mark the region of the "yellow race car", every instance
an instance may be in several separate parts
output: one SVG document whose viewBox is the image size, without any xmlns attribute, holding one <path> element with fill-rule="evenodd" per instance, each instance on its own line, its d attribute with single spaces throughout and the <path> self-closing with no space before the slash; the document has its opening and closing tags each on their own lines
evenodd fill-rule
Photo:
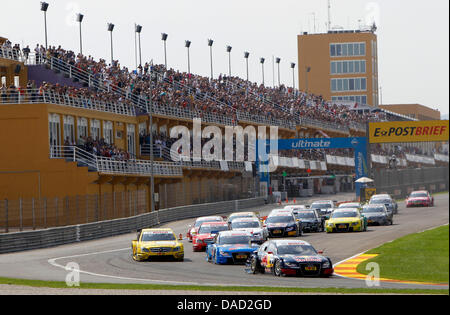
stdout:
<svg viewBox="0 0 450 315">
<path fill-rule="evenodd" d="M 156 257 L 164 257 L 171 256 L 179 261 L 184 261 L 184 248 L 183 243 L 178 240 L 172 229 L 168 228 L 161 228 L 159 229 L 144 229 L 138 232 L 137 238 L 132 241 L 132 256 L 134 260 L 139 261 L 149 260 Z"/>
<path fill-rule="evenodd" d="M 362 232 L 367 230 L 367 221 L 364 216 L 361 215 L 359 210 L 354 208 L 339 208 L 334 210 L 329 218 L 325 222 L 326 233 L 339 232 L 353 232 L 358 231 Z"/>
</svg>

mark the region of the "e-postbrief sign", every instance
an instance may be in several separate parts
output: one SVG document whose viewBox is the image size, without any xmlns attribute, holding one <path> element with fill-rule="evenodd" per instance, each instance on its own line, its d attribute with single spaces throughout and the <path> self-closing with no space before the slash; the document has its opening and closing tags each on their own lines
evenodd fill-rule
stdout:
<svg viewBox="0 0 450 315">
<path fill-rule="evenodd" d="M 392 122 L 370 123 L 369 126 L 369 143 L 390 143 L 413 142 L 449 141 L 449 121 L 435 120 L 433 121 L 416 121 Z"/>
</svg>

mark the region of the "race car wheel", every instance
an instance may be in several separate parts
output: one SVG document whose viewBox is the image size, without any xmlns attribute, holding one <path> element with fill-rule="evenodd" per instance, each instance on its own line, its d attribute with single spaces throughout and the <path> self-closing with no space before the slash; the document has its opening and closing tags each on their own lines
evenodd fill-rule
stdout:
<svg viewBox="0 0 450 315">
<path fill-rule="evenodd" d="M 139 261 L 137 257 L 137 254 L 135 250 L 133 250 L 132 257 L 133 260 L 138 261 Z"/>
<path fill-rule="evenodd" d="M 277 260 L 274 265 L 273 270 L 273 274 L 278 277 L 282 276 L 283 274 L 281 270 L 281 261 L 279 260 Z"/>
<path fill-rule="evenodd" d="M 250 269 L 252 274 L 256 274 L 258 272 L 257 267 L 257 261 L 256 257 L 253 257 L 251 261 Z"/>
</svg>

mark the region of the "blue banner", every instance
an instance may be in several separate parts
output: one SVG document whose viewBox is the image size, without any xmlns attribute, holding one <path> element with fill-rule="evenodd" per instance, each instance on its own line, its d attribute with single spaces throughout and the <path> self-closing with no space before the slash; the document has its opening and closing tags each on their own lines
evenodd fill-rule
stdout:
<svg viewBox="0 0 450 315">
<path fill-rule="evenodd" d="M 355 167 L 355 180 L 368 176 L 367 140 L 367 137 L 349 137 L 345 138 L 321 138 L 299 139 L 278 139 L 278 150 L 297 150 L 320 149 L 343 149 L 347 148 L 354 149 Z M 267 155 L 272 140 L 267 140 L 265 151 L 264 149 L 264 145 L 257 145 L 258 151 L 256 155 L 258 168 L 260 175 L 260 180 L 266 182 L 270 182 L 269 172 L 261 170 L 267 170 Z M 356 195 L 359 197 L 362 184 L 356 182 Z"/>
</svg>

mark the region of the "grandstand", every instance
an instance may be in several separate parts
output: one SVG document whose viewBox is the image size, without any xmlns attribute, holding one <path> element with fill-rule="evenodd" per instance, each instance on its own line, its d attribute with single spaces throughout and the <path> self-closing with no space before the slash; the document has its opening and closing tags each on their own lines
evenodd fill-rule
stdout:
<svg viewBox="0 0 450 315">
<path fill-rule="evenodd" d="M 14 45 L 5 38 L 0 38 L 0 143 L 4 149 L 0 158 L 0 200 L 59 198 L 60 202 L 78 196 L 96 196 L 94 207 L 105 208 L 134 204 L 134 213 L 150 212 L 150 176 L 154 174 L 156 209 L 201 203 L 254 197 L 268 193 L 260 190 L 257 176 L 251 163 L 228 161 L 173 161 L 170 157 L 173 140 L 168 136 L 172 127 L 182 125 L 192 130 L 192 118 L 201 118 L 204 124 L 217 126 L 223 131 L 226 126 L 279 126 L 279 138 L 311 138 L 365 136 L 367 122 L 409 119 L 378 108 L 356 107 L 331 102 L 319 96 L 283 86 L 273 88 L 248 82 L 241 78 L 222 75 L 215 79 L 182 72 L 149 62 L 135 71 L 120 66 L 119 60 L 109 64 L 103 59 L 98 60 L 56 47 L 36 46 L 33 51 Z M 328 174 L 352 174 L 355 164 L 350 150 L 281 151 L 274 179 L 286 172 L 293 176 L 324 176 Z M 372 160 L 377 165 L 385 162 L 377 156 L 389 156 L 390 153 L 374 146 Z M 132 212 L 114 211 L 108 218 L 119 217 Z M 414 160 L 405 156 L 399 157 L 406 166 Z M 320 192 L 321 182 L 317 178 L 313 186 Z M 155 161 L 151 163 L 149 154 L 152 150 Z M 150 133 L 154 140 L 151 151 Z M 149 124 L 151 111 L 153 125 Z"/>
</svg>

